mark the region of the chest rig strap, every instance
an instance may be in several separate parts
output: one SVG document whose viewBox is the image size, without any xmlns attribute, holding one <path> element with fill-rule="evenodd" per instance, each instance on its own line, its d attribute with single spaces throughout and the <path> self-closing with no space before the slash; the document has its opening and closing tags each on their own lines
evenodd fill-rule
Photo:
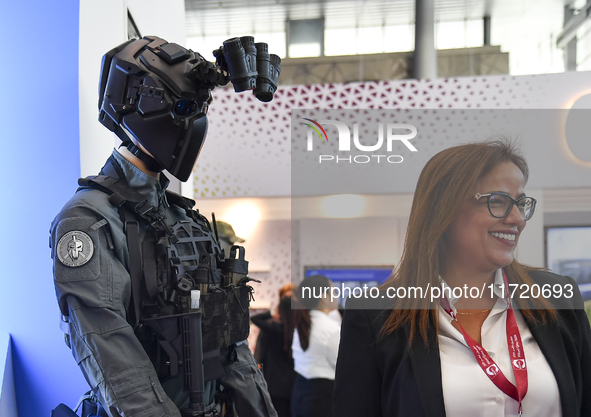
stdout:
<svg viewBox="0 0 591 417">
<path fill-rule="evenodd" d="M 146 238 L 143 247 L 140 242 L 139 235 L 140 228 L 138 218 L 142 220 L 153 228 L 161 230 L 167 234 L 171 242 L 175 242 L 176 238 L 173 232 L 166 224 L 164 214 L 156 208 L 150 205 L 145 197 L 122 181 L 110 176 L 99 175 L 78 179 L 79 185 L 97 189 L 110 195 L 109 202 L 118 208 L 127 239 L 127 245 L 129 256 L 129 263 L 132 292 L 132 301 L 133 309 L 130 309 L 129 321 L 134 328 L 138 328 L 141 317 L 141 303 L 142 277 L 143 277 L 149 297 L 156 297 L 162 290 L 162 283 L 157 276 L 156 263 L 152 255 L 153 249 Z M 142 258 L 142 248 L 145 252 Z"/>
<path fill-rule="evenodd" d="M 110 195 L 109 202 L 118 208 L 124 206 L 129 209 L 152 227 L 162 230 L 172 239 L 174 235 L 172 231 L 164 222 L 165 216 L 159 209 L 150 205 L 148 201 L 143 195 L 119 180 L 109 176 L 99 175 L 78 179 L 79 185 L 97 188 Z"/>
</svg>

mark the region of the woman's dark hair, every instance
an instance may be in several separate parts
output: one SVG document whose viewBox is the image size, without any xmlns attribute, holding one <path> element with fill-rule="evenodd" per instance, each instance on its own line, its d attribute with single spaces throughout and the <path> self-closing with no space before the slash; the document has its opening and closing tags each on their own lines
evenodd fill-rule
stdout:
<svg viewBox="0 0 591 417">
<path fill-rule="evenodd" d="M 321 298 L 324 298 L 325 292 L 325 288 L 331 287 L 332 283 L 327 277 L 319 275 L 315 275 L 306 278 L 302 281 L 297 290 L 297 297 L 295 300 L 297 307 L 293 313 L 293 327 L 298 330 L 301 348 L 305 351 L 309 347 L 311 324 L 310 310 L 317 308 Z"/>
<path fill-rule="evenodd" d="M 446 230 L 457 215 L 462 204 L 478 181 L 498 165 L 504 162 L 511 162 L 519 168 L 526 183 L 529 172 L 525 159 L 508 139 L 462 145 L 443 150 L 431 158 L 422 170 L 415 190 L 402 258 L 391 279 L 386 282 L 383 287 L 421 287 L 425 292 L 428 286 L 434 287 L 439 286 L 439 276 L 444 276 L 448 242 Z M 437 311 L 429 298 L 399 298 L 396 308 L 391 311 L 382 328 L 381 335 L 384 336 L 407 324 L 410 326 L 409 345 L 418 331 L 427 344 L 427 330 L 431 323 L 437 329 Z M 549 315 L 554 318 L 555 313 L 548 301 L 542 298 L 530 300 L 528 306 L 518 297 L 517 302 L 526 320 L 546 322 Z M 514 261 L 505 268 L 510 283 L 534 284 L 527 271 L 533 269 Z"/>
<path fill-rule="evenodd" d="M 294 322 L 294 318 L 291 307 L 292 302 L 291 297 L 281 297 L 278 307 L 278 312 L 280 323 L 282 324 L 283 328 L 284 343 L 283 350 L 291 354 L 291 347 L 293 339 Z"/>
</svg>

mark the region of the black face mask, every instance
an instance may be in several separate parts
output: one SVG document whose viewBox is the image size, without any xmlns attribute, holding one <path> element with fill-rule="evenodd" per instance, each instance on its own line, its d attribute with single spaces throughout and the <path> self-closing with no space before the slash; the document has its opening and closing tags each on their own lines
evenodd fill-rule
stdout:
<svg viewBox="0 0 591 417">
<path fill-rule="evenodd" d="M 205 61 L 201 55 L 154 37 L 147 37 L 142 39 L 125 43 L 104 55 L 100 89 L 100 120 L 105 126 L 119 135 L 125 143 L 130 140 L 120 126 L 124 127 L 152 156 L 159 165 L 181 181 L 185 181 L 190 177 L 193 167 L 203 145 L 207 131 L 207 118 L 206 114 L 211 97 L 209 88 L 196 82 L 188 76 L 197 63 Z"/>
<path fill-rule="evenodd" d="M 132 133 L 160 165 L 181 181 L 188 181 L 205 139 L 208 124 L 206 114 L 200 113 L 177 125 L 172 122 L 172 118 L 167 114 L 157 116 L 149 118 L 143 118 L 135 112 L 123 117 L 123 126 Z"/>
</svg>

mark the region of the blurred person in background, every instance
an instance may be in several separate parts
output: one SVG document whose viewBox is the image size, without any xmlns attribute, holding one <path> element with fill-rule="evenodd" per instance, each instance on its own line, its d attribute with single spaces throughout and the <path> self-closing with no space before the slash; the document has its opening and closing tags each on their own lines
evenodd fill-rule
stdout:
<svg viewBox="0 0 591 417">
<path fill-rule="evenodd" d="M 257 340 L 255 351 L 255 357 L 262 366 L 263 373 L 267 382 L 271 398 L 279 417 L 291 417 L 291 397 L 295 376 L 294 365 L 291 350 L 291 346 L 293 335 L 293 317 L 291 307 L 291 282 L 279 289 L 279 302 L 278 307 L 274 315 L 269 311 L 252 316 L 251 320 L 260 330 Z"/>
<path fill-rule="evenodd" d="M 337 309 L 337 300 L 331 300 L 330 291 L 333 285 L 329 279 L 320 275 L 314 275 L 304 279 L 297 289 L 296 309 L 294 311 L 294 329 L 292 347 L 296 376 L 292 396 L 292 417 L 329 417 L 333 416 L 331 403 L 334 390 L 335 369 L 339 345 L 340 323 L 328 314 Z"/>
</svg>

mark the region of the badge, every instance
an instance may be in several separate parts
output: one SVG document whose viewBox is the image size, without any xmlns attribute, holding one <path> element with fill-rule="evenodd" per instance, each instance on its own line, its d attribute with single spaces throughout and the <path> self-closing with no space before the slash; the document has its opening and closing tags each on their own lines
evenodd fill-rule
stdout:
<svg viewBox="0 0 591 417">
<path fill-rule="evenodd" d="M 69 267 L 78 267 L 83 265 L 90 261 L 94 251 L 94 246 L 92 240 L 89 235 L 81 231 L 70 231 L 61 237 L 57 245 L 57 255 L 62 264 Z"/>
</svg>

